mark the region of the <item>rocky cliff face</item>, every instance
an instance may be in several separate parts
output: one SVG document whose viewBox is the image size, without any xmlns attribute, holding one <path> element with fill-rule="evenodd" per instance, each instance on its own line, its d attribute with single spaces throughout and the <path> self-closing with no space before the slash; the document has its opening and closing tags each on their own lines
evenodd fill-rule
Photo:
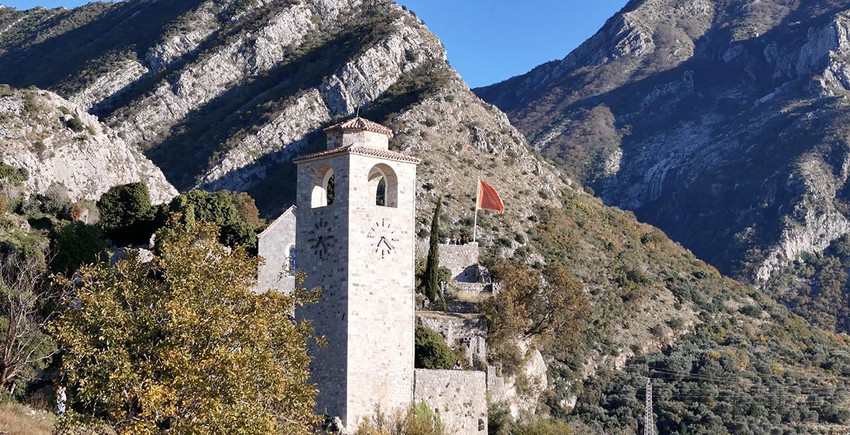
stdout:
<svg viewBox="0 0 850 435">
<path fill-rule="evenodd" d="M 595 35 L 561 61 L 541 65 L 525 75 L 475 91 L 507 112 L 531 143 L 594 188 L 607 203 L 633 210 L 638 217 L 654 224 L 723 271 L 762 282 L 781 267 L 805 252 L 818 252 L 848 230 L 846 191 L 849 140 L 842 131 L 850 110 L 846 100 L 850 86 L 847 63 L 850 2 L 841 1 L 689 1 L 648 0 L 631 2 Z"/>
<path fill-rule="evenodd" d="M 113 185 L 142 181 L 149 187 L 152 199 L 156 203 L 167 201 L 177 193 L 154 164 L 135 149 L 114 138 L 109 138 L 109 130 L 100 124 L 96 117 L 90 115 L 77 105 L 47 91 L 26 90 L 11 92 L 0 98 L 0 162 L 27 171 L 28 177 L 24 183 L 27 191 L 34 194 L 44 194 L 52 189 L 74 201 L 85 199 L 96 200 Z"/>
<path fill-rule="evenodd" d="M 123 141 L 147 154 L 178 189 L 234 190 L 251 192 L 264 214 L 273 216 L 293 201 L 294 187 L 292 157 L 323 145 L 321 128 L 357 112 L 396 129 L 392 147 L 425 159 L 419 192 L 420 224 L 424 235 L 436 195 L 446 194 L 446 211 L 456 235 L 471 228 L 476 178 L 480 177 L 500 189 L 510 206 L 503 225 L 497 225 L 495 216 L 483 215 L 482 240 L 499 243 L 509 252 L 526 241 L 535 202 L 556 204 L 557 192 L 568 183 L 555 168 L 537 159 L 503 113 L 478 99 L 448 65 L 442 44 L 415 16 L 389 1 L 332 0 L 296 1 L 231 0 L 152 3 L 138 0 L 107 5 L 88 5 L 73 11 L 51 10 L 5 11 L 0 18 L 7 31 L 0 34 L 0 80 L 19 86 L 35 85 L 53 89 L 100 118 L 116 141 Z M 57 70 L 41 69 L 43 57 L 59 59 Z M 25 35 L 49 29 L 53 38 L 29 40 Z M 79 46 L 72 57 L 65 52 L 69 46 Z"/>
</svg>

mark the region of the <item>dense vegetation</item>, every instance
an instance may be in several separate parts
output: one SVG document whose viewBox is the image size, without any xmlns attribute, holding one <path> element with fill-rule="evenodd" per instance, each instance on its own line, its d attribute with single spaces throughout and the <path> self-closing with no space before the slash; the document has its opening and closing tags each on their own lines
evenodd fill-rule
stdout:
<svg viewBox="0 0 850 435">
<path fill-rule="evenodd" d="M 551 267 L 557 263 L 566 267 L 588 293 L 590 300 L 587 332 L 580 336 L 580 343 L 556 340 L 544 350 L 550 359 L 549 368 L 554 384 L 545 397 L 546 408 L 554 415 L 607 432 L 640 430 L 642 422 L 644 385 L 649 377 L 655 389 L 655 412 L 660 433 L 787 433 L 816 432 L 818 427 L 850 424 L 847 389 L 850 384 L 850 347 L 845 337 L 810 329 L 809 324 L 761 294 L 724 277 L 671 242 L 657 229 L 638 223 L 626 213 L 602 206 L 599 202 L 566 191 L 562 209 L 543 209 L 532 239 Z M 581 383 L 588 359 L 602 361 L 624 355 L 630 357 L 621 372 L 606 364 L 596 369 L 596 376 Z M 573 411 L 562 407 L 562 401 L 574 393 L 579 399 Z"/>
<path fill-rule="evenodd" d="M 307 382 L 309 360 L 305 344 L 312 336 L 309 321 L 296 322 L 286 314 L 303 304 L 317 301 L 316 296 L 301 290 L 288 296 L 278 292 L 253 293 L 257 263 L 243 247 L 231 250 L 218 242 L 217 228 L 211 224 L 179 221 L 176 214 L 168 226 L 158 232 L 156 254 L 149 265 L 133 255 L 113 266 L 101 264 L 79 268 L 76 279 L 63 281 L 68 290 L 67 308 L 53 325 L 53 332 L 63 349 L 62 372 L 73 389 L 77 409 L 103 417 L 114 427 L 125 433 L 153 433 L 165 429 L 180 433 L 219 432 L 261 433 L 309 433 L 318 420 L 313 412 L 316 388 Z"/>
<path fill-rule="evenodd" d="M 82 299 L 76 284 L 92 283 L 79 278 L 85 276 L 110 281 L 102 287 L 87 289 L 107 292 L 134 288 L 132 297 L 143 298 L 147 289 L 155 292 L 148 295 L 163 303 L 168 292 L 156 280 L 187 271 L 194 261 L 189 248 L 171 270 L 165 257 L 178 241 L 185 242 L 202 230 L 206 236 L 214 235 L 205 222 L 221 225 L 220 241 L 229 244 L 227 258 L 243 266 L 239 270 L 236 263 L 217 269 L 230 274 L 238 270 L 249 275 L 236 281 L 228 274 L 227 288 L 236 292 L 229 295 L 247 304 L 254 299 L 245 296 L 247 286 L 229 287 L 237 282 L 244 283 L 256 273 L 256 260 L 245 253 L 256 249 L 256 233 L 263 223 L 250 195 L 227 192 L 192 192 L 176 197 L 170 204 L 152 205 L 145 185 L 138 183 L 116 186 L 105 193 L 97 204 L 90 201 L 71 202 L 60 185 L 50 189 L 45 195 L 28 195 L 23 186 L 28 174 L 7 165 L 0 165 L 0 292 L 0 383 L 4 396 L 44 404 L 40 391 L 57 373 L 60 351 L 80 346 L 88 339 L 95 340 L 83 346 L 90 350 L 104 346 L 103 335 L 87 336 L 92 327 L 103 328 L 107 319 L 118 321 L 110 331 L 151 343 L 151 334 L 162 335 L 140 327 L 142 320 L 130 322 L 133 312 L 126 316 L 100 311 L 89 313 L 95 321 L 91 325 L 75 324 L 66 316 L 49 331 L 47 325 L 69 305 L 60 303 L 60 298 L 71 296 L 75 308 Z M 101 406 L 107 401 L 135 415 L 138 425 L 150 422 L 140 409 L 151 406 L 180 407 L 169 391 L 179 391 L 175 385 L 147 391 L 125 407 L 109 395 L 113 388 L 94 380 L 98 372 L 86 366 L 87 358 L 74 361 L 66 360 L 65 373 L 72 380 L 87 378 L 81 383 L 95 389 L 71 390 L 83 400 L 76 409 L 103 417 L 118 411 Z M 157 229 L 160 237 L 155 250 L 161 270 L 152 277 L 148 268 L 130 266 L 137 257 L 120 249 L 129 243 L 146 246 Z M 296 300 L 275 300 L 270 296 L 249 306 L 226 305 L 229 310 L 253 310 L 256 319 L 286 313 Z M 262 347 L 275 345 L 284 352 L 299 348 L 297 342 L 277 346 L 286 328 L 273 331 L 259 328 L 249 328 L 261 337 L 242 337 Z M 162 229 L 173 212 L 181 213 L 195 232 Z M 129 305 L 122 305 L 120 293 L 98 295 L 102 309 L 130 309 Z M 105 260 L 117 252 L 132 259 L 117 269 L 108 266 Z M 244 386 L 247 378 L 235 379 L 220 388 Z M 282 400 L 267 397 L 264 403 L 278 410 Z M 309 401 L 311 396 L 303 388 L 292 394 Z M 98 365 L 105 363 L 108 352 L 97 351 Z M 64 286 L 54 286 L 54 279 L 64 280 L 63 276 L 69 277 Z M 212 300 L 225 304 L 228 300 L 222 293 Z M 268 354 L 277 368 L 281 356 Z M 167 304 L 146 306 L 152 309 L 168 309 Z M 128 338 L 137 351 L 143 351 L 138 342 Z M 265 383 L 271 371 L 260 369 Z M 207 270 L 202 277 L 213 279 L 214 274 Z M 143 396 L 158 403 L 136 401 Z M 111 377 L 120 371 L 113 366 L 109 371 Z M 116 382 L 131 378 L 123 376 L 111 378 Z M 294 387 L 298 384 L 293 378 L 285 381 Z M 303 411 L 313 406 L 304 401 Z M 120 426 L 121 417 L 110 423 Z M 201 289 L 212 289 L 213 285 L 201 285 Z M 306 324 L 298 327 L 299 334 L 305 330 Z M 204 304 L 205 309 L 214 309 L 214 305 Z M 227 322 L 219 318 L 217 323 L 224 326 Z M 250 363 L 259 368 L 259 359 Z M 86 396 L 87 390 L 97 397 Z M 293 415 L 301 411 L 291 408 Z"/>
<path fill-rule="evenodd" d="M 97 204 L 100 217 L 100 227 L 115 244 L 122 246 L 131 244 L 140 245 L 147 244 L 156 230 L 164 225 L 172 213 L 180 213 L 198 220 L 215 224 L 221 229 L 220 241 L 230 247 L 245 246 L 252 252 L 256 253 L 257 243 L 257 231 L 264 223 L 259 217 L 257 208 L 250 196 L 244 193 L 237 193 L 225 191 L 213 192 L 193 190 L 175 197 L 170 203 L 157 206 L 152 205 L 148 189 L 143 183 L 132 183 L 124 185 L 115 186 L 102 195 Z"/>
<path fill-rule="evenodd" d="M 850 236 L 845 235 L 831 244 L 823 253 L 803 255 L 781 273 L 774 274 L 765 286 L 768 292 L 791 308 L 791 310 L 824 329 L 850 334 L 850 284 L 847 271 L 850 270 Z"/>
</svg>

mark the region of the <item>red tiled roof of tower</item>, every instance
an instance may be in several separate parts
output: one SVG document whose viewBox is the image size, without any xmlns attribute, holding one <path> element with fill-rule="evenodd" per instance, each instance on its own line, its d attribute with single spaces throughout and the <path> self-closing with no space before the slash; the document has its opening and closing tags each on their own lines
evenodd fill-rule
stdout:
<svg viewBox="0 0 850 435">
<path fill-rule="evenodd" d="M 357 116 L 348 120 L 335 124 L 323 129 L 324 132 L 344 130 L 352 130 L 367 131 L 384 134 L 392 138 L 393 136 L 393 131 L 389 128 L 364 118 Z"/>
<path fill-rule="evenodd" d="M 293 159 L 293 163 L 298 163 L 316 158 L 330 156 L 336 154 L 340 154 L 347 153 L 364 155 L 389 159 L 416 164 L 420 163 L 419 159 L 399 152 L 364 146 L 347 146 L 318 152 L 298 157 Z"/>
</svg>

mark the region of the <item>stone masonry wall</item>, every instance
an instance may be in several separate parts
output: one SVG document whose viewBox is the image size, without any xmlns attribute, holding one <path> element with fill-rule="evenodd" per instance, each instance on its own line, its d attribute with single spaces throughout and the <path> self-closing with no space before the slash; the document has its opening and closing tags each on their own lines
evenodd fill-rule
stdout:
<svg viewBox="0 0 850 435">
<path fill-rule="evenodd" d="M 482 315 L 439 312 L 417 312 L 417 320 L 421 325 L 438 332 L 446 341 L 449 346 L 462 345 L 466 351 L 464 357 L 470 365 L 476 360 L 486 362 L 487 355 L 486 348 L 486 340 L 487 332 L 485 320 Z"/>
<path fill-rule="evenodd" d="M 320 303 L 298 309 L 297 317 L 312 319 L 315 333 L 327 337 L 327 345 L 320 349 L 310 349 L 315 358 L 311 366 L 312 380 L 318 384 L 317 411 L 340 417 L 345 427 L 354 428 L 364 416 L 374 413 L 377 406 L 386 411 L 409 406 L 413 398 L 414 324 L 414 210 L 416 170 L 415 164 L 356 154 L 342 153 L 325 158 L 298 163 L 297 204 L 298 208 L 296 270 L 306 273 L 305 287 L 323 289 Z M 385 171 L 394 173 L 397 180 L 397 208 L 375 205 L 375 192 L 369 187 L 368 174 L 379 163 Z M 335 194 L 333 204 L 312 208 L 312 186 L 326 168 L 332 169 L 335 177 Z M 393 247 L 388 253 L 379 242 L 384 235 Z M 323 235 L 323 246 L 318 246 L 317 235 Z"/>
<path fill-rule="evenodd" d="M 474 371 L 415 369 L 414 401 L 423 401 L 432 409 L 439 413 L 442 421 L 447 427 L 447 433 L 462 435 L 482 435 L 487 434 L 487 406 L 486 377 L 484 372 Z"/>
<path fill-rule="evenodd" d="M 293 291 L 295 286 L 295 278 L 290 268 L 290 249 L 296 245 L 296 224 L 295 207 L 290 207 L 265 230 L 258 237 L 258 255 L 264 259 L 264 263 L 259 266 L 258 273 L 257 291 L 264 292 L 273 289 L 286 293 Z"/>
<path fill-rule="evenodd" d="M 409 406 L 413 395 L 414 331 L 415 322 L 414 309 L 415 266 L 414 261 L 414 208 L 416 181 L 416 165 L 359 155 L 350 155 L 349 160 L 350 169 L 349 240 L 349 296 L 348 319 L 349 324 L 348 377 L 348 426 L 360 417 L 374 413 L 376 405 L 385 411 Z M 368 176 L 377 163 L 388 173 L 394 173 L 397 180 L 397 207 L 377 206 L 375 190 L 368 182 Z M 392 182 L 388 180 L 386 189 L 388 198 L 393 189 Z M 389 252 L 382 236 L 393 248 Z"/>
<path fill-rule="evenodd" d="M 459 282 L 478 282 L 478 276 L 479 247 L 477 242 L 472 242 L 463 245 L 445 244 L 439 244 L 439 250 L 440 266 L 448 268 L 451 272 L 453 279 Z"/>
</svg>

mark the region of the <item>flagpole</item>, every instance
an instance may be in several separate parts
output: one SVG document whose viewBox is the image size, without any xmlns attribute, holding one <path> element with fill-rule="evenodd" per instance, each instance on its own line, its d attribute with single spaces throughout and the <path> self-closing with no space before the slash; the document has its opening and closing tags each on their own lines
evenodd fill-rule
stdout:
<svg viewBox="0 0 850 435">
<path fill-rule="evenodd" d="M 477 215 L 480 198 L 479 197 L 481 188 L 480 182 L 480 178 L 477 178 L 476 191 L 475 211 L 474 218 L 473 243 L 477 241 Z"/>
</svg>

